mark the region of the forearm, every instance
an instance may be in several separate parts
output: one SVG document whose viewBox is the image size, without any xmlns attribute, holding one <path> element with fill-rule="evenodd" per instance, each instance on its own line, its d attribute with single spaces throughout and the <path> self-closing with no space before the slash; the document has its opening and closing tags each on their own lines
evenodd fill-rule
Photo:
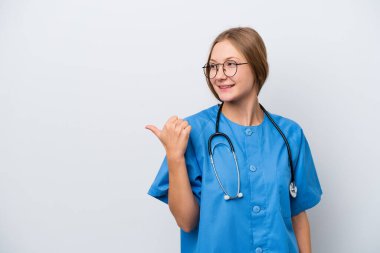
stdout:
<svg viewBox="0 0 380 253">
<path fill-rule="evenodd" d="M 184 231 L 189 232 L 197 225 L 199 217 L 199 207 L 194 195 L 193 195 L 188 175 L 184 156 L 180 157 L 170 157 L 170 154 L 167 158 L 169 171 L 169 179 L 168 202 L 169 208 L 175 219 L 179 227 L 181 227 Z"/>
<path fill-rule="evenodd" d="M 311 253 L 311 245 L 310 228 L 307 215 L 305 211 L 303 212 L 302 212 L 296 216 L 292 217 L 292 221 L 293 227 L 296 237 L 300 253 Z"/>
</svg>

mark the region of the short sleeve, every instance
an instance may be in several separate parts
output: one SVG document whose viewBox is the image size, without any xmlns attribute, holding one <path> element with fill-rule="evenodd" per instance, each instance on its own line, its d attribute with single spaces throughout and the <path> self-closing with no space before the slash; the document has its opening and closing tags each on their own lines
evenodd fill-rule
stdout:
<svg viewBox="0 0 380 253">
<path fill-rule="evenodd" d="M 185 152 L 185 161 L 192 191 L 197 201 L 200 205 L 201 195 L 201 190 L 202 176 L 200 168 L 197 159 L 195 155 L 194 148 L 190 138 L 189 139 L 187 148 Z M 168 204 L 169 175 L 167 159 L 166 155 L 165 155 L 158 172 L 150 188 L 147 193 L 152 196 L 159 200 L 164 202 L 164 203 Z"/>
<path fill-rule="evenodd" d="M 299 142 L 298 156 L 296 162 L 294 166 L 295 174 L 295 183 L 297 187 L 297 194 L 296 198 L 291 198 L 291 216 L 294 216 L 305 210 L 313 207 L 319 203 L 321 198 L 322 192 L 316 169 L 313 160 L 310 148 L 307 140 L 301 128 L 301 134 Z"/>
</svg>

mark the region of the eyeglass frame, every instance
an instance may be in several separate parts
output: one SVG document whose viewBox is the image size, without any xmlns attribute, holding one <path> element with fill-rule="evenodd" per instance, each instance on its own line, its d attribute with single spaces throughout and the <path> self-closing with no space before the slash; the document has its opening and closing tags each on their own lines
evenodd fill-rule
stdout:
<svg viewBox="0 0 380 253">
<path fill-rule="evenodd" d="M 219 69 L 219 65 L 223 65 L 223 72 L 225 76 L 230 77 L 234 77 L 232 76 L 236 75 L 238 67 L 237 66 L 246 64 L 250 64 L 247 62 L 243 63 L 239 63 L 233 60 L 227 60 L 222 64 L 223 63 L 219 63 L 213 64 L 217 66 L 217 68 L 215 76 L 211 78 L 207 76 L 206 71 L 208 66 L 206 66 L 210 64 L 208 63 L 206 63 L 202 68 L 205 70 L 203 71 L 206 77 L 206 78 L 213 79 L 217 76 Z M 230 76 L 225 73 L 225 71 L 224 64 L 229 61 L 232 62 L 234 62 L 236 65 L 236 69 L 234 74 Z"/>
</svg>

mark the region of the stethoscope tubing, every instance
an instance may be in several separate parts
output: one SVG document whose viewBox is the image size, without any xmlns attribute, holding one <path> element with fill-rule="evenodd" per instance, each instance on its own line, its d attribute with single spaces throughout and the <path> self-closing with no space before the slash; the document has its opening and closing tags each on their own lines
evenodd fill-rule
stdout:
<svg viewBox="0 0 380 253">
<path fill-rule="evenodd" d="M 224 103 L 223 101 L 221 104 L 218 104 L 219 108 L 216 121 L 215 128 L 215 132 L 209 137 L 208 144 L 208 150 L 210 158 L 214 173 L 221 188 L 224 193 L 224 199 L 227 200 L 243 197 L 243 193 L 240 192 L 240 172 L 235 152 L 234 147 L 229 137 L 225 134 L 219 131 L 219 126 L 221 110 Z M 234 158 L 235 164 L 238 180 L 237 192 L 235 196 L 229 195 L 226 190 L 223 186 L 216 170 L 214 161 L 213 156 L 213 150 L 211 149 L 212 139 L 217 136 L 221 136 L 225 138 L 228 142 L 232 153 Z M 294 181 L 294 169 L 292 160 L 292 156 L 290 146 L 285 136 L 279 127 L 272 118 L 269 114 L 267 110 L 259 103 L 261 108 L 270 120 L 282 137 L 286 145 L 288 155 L 289 165 L 291 172 L 291 180 L 289 186 L 289 190 L 291 197 L 295 198 L 297 194 L 297 188 Z"/>
</svg>

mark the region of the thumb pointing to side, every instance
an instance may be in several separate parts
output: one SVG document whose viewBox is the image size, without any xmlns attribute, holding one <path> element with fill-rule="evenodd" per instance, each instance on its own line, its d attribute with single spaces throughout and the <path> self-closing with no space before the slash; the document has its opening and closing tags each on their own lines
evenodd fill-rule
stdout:
<svg viewBox="0 0 380 253">
<path fill-rule="evenodd" d="M 161 142 L 161 130 L 156 127 L 157 126 L 151 125 L 146 125 L 145 128 L 149 130 L 154 133 Z"/>
</svg>

